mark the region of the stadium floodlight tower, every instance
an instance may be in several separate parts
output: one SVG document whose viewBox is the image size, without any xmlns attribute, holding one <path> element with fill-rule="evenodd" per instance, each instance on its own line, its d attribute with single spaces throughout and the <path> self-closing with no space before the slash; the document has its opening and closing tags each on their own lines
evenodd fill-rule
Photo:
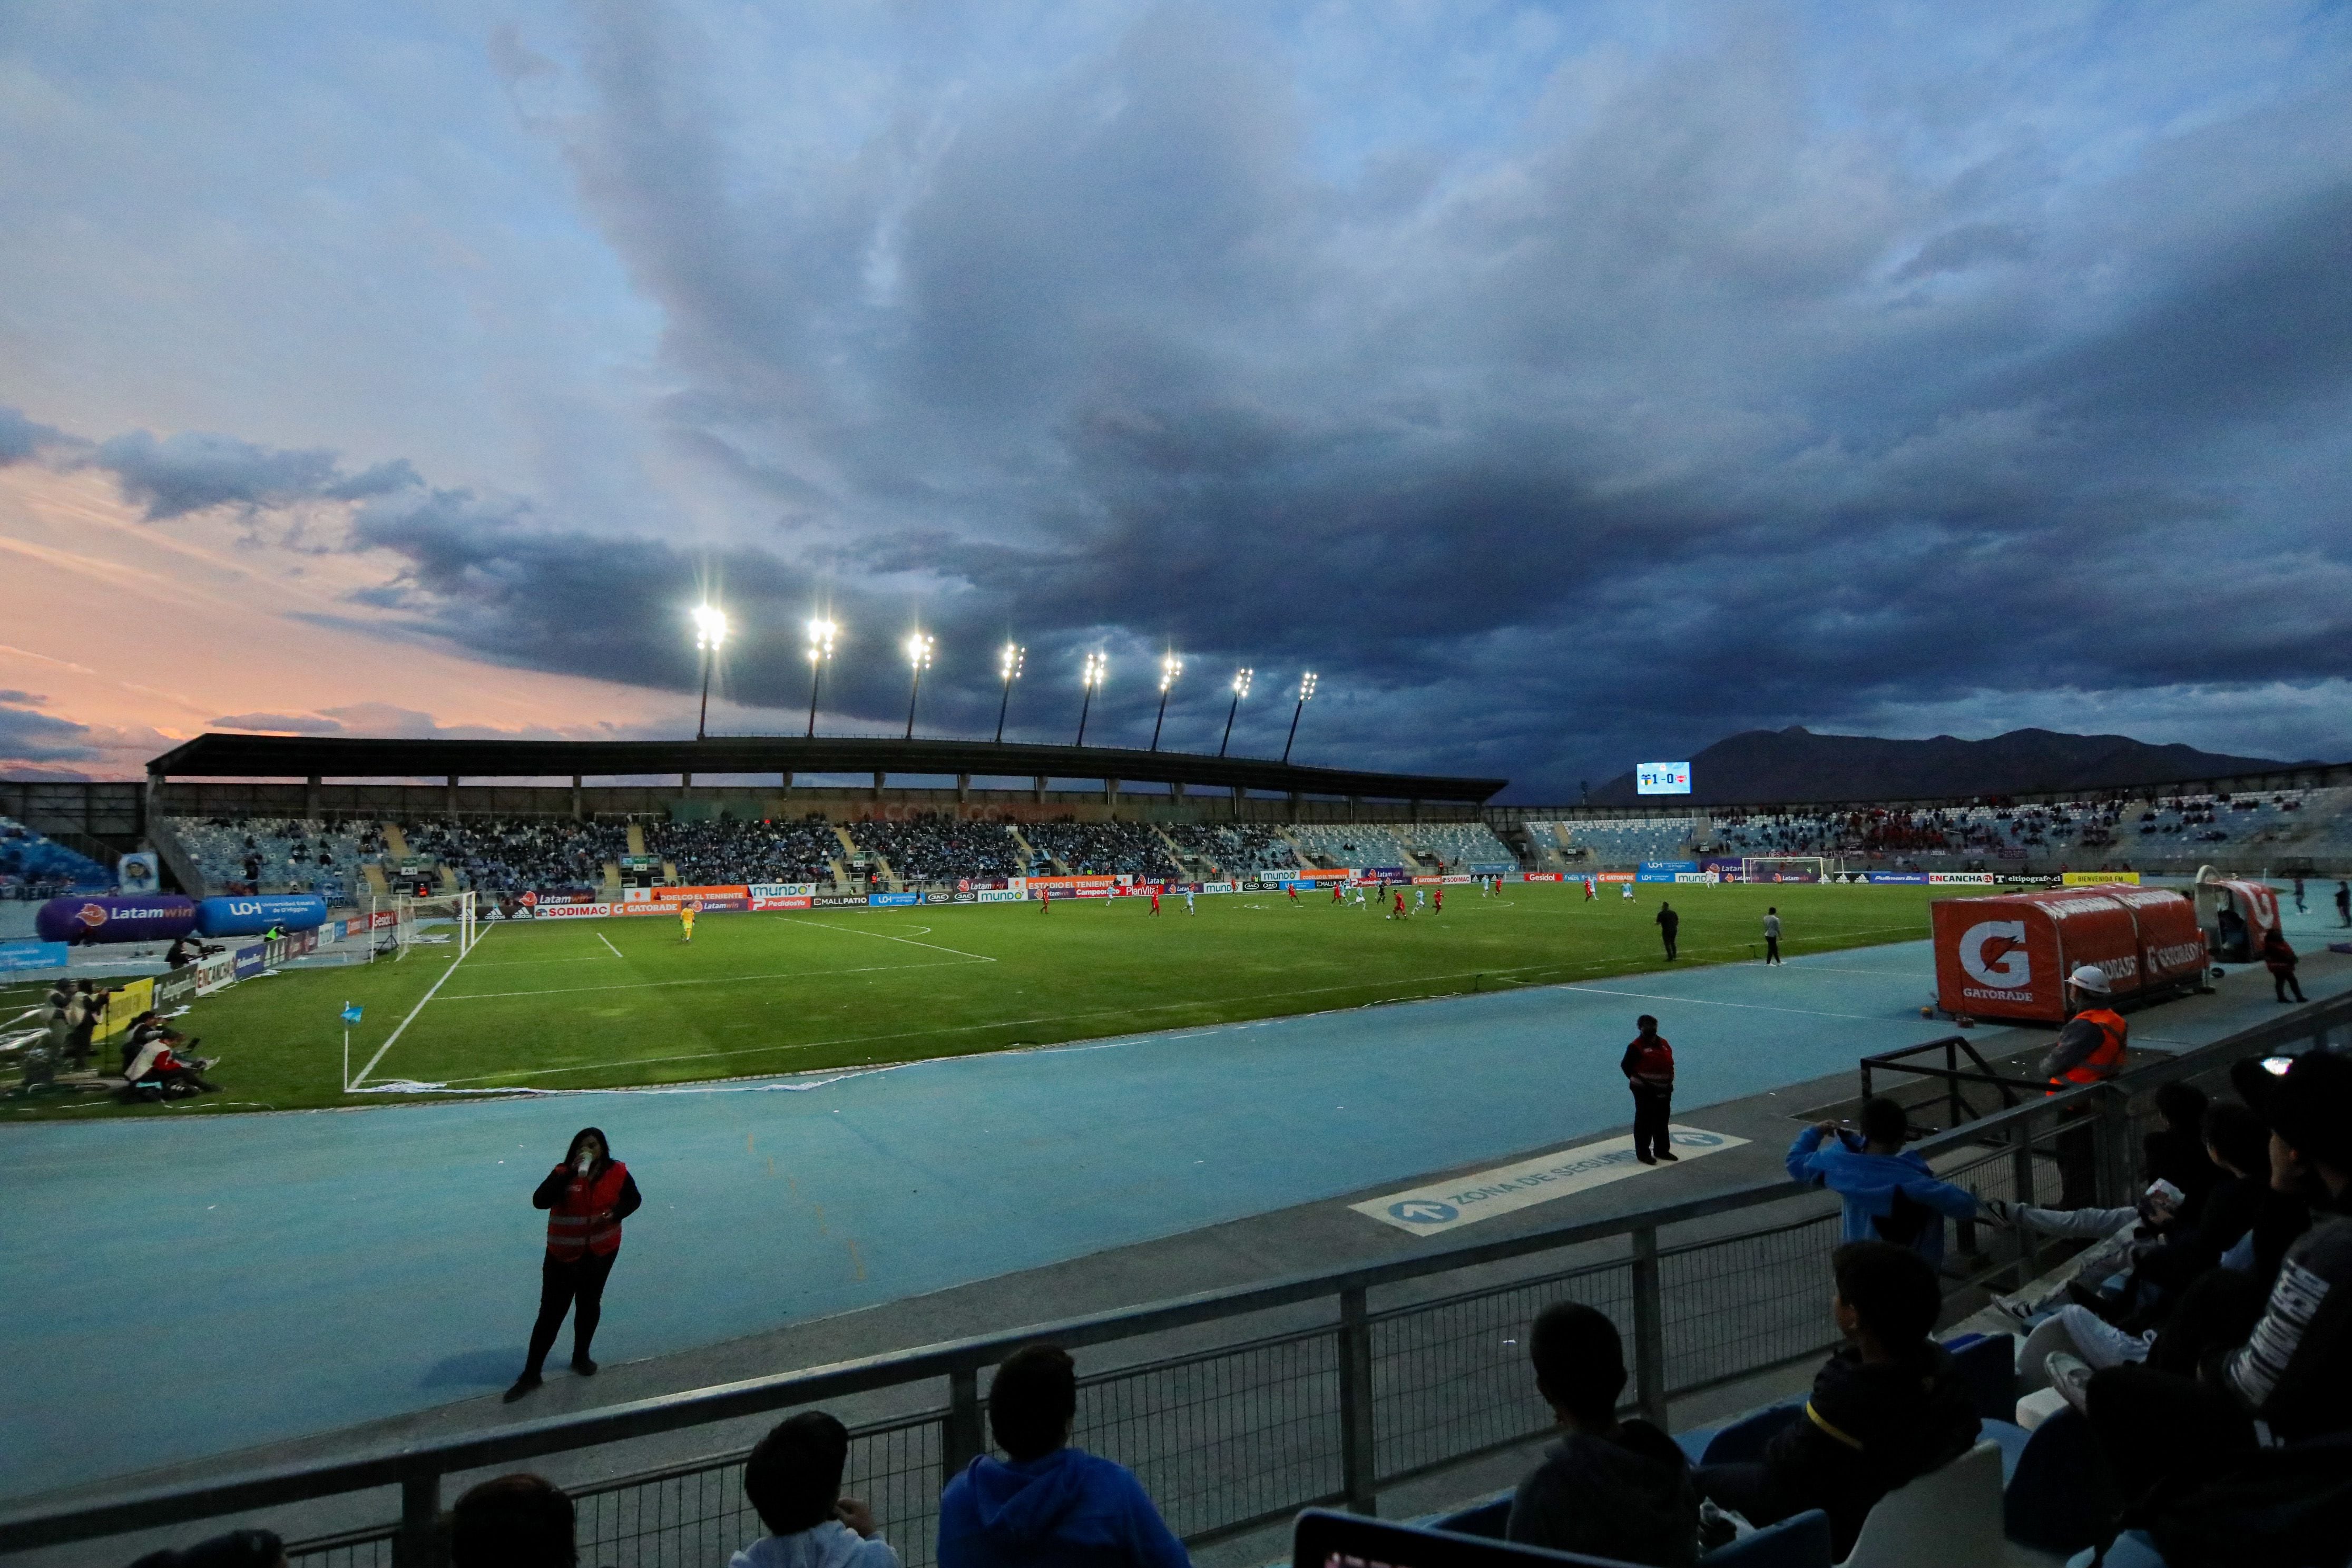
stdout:
<svg viewBox="0 0 2352 1568">
<path fill-rule="evenodd" d="M 696 646 L 701 654 L 702 672 L 700 710 L 698 721 L 698 742 L 706 737 L 709 691 L 712 667 L 729 629 L 727 617 L 721 610 L 706 603 L 697 605 L 690 615 L 696 628 Z"/>
<path fill-rule="evenodd" d="M 1149 750 L 1156 752 L 1163 723 L 1168 697 L 1171 689 L 1180 676 L 1182 668 L 1182 661 L 1171 652 L 1164 656 L 1160 663 L 1160 700 L 1153 735 Z"/>
<path fill-rule="evenodd" d="M 1282 758 L 1284 763 L 1287 763 L 1305 703 L 1314 695 L 1318 679 L 1314 672 L 1308 671 L 1302 675 L 1293 720 Z"/>
<path fill-rule="evenodd" d="M 806 622 L 807 656 L 812 665 L 812 691 L 807 732 L 807 737 L 813 739 L 824 662 L 833 656 L 838 630 L 837 625 L 829 619 L 818 618 Z"/>
<path fill-rule="evenodd" d="M 1082 748 L 1093 690 L 1107 678 L 1107 655 L 1099 650 L 1087 654 L 1082 673 L 1082 682 L 1085 691 L 1076 745 Z"/>
<path fill-rule="evenodd" d="M 910 635 L 904 647 L 912 667 L 912 683 L 905 738 L 911 741 L 922 672 L 930 666 L 936 644 L 934 639 L 919 631 Z"/>
<path fill-rule="evenodd" d="M 1247 696 L 1254 678 L 1254 669 L 1245 667 L 1237 670 L 1231 683 L 1233 697 L 1229 709 L 1228 719 L 1218 754 L 1221 758 L 1225 756 L 1239 701 Z"/>
<path fill-rule="evenodd" d="M 1000 715 L 995 736 L 996 742 L 1002 742 L 1009 703 L 1011 685 L 1021 676 L 1025 658 L 1025 648 L 1009 641 L 1000 651 L 1000 669 L 1003 679 L 1003 694 L 1000 706 Z"/>
</svg>

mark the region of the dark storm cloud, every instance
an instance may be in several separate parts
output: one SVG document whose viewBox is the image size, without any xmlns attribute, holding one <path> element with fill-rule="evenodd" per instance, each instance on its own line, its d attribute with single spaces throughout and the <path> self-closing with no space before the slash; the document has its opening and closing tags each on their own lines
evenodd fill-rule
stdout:
<svg viewBox="0 0 2352 1568">
<path fill-rule="evenodd" d="M 100 750 L 88 742 L 90 727 L 40 711 L 38 705 L 46 700 L 34 694 L 11 690 L 0 691 L 0 761 L 37 763 L 90 761 L 101 757 Z"/>
<path fill-rule="evenodd" d="M 0 467 L 26 460 L 44 449 L 66 444 L 68 439 L 56 428 L 31 421 L 16 408 L 0 405 Z"/>
<path fill-rule="evenodd" d="M 215 506 L 279 507 L 311 500 L 355 500 L 415 486 L 418 478 L 404 459 L 387 462 L 353 475 L 341 471 L 331 451 L 271 449 L 222 435 L 184 432 L 161 440 L 145 431 L 134 431 L 100 443 L 91 460 L 115 476 L 127 497 L 143 507 L 150 521 L 162 521 Z"/>
</svg>

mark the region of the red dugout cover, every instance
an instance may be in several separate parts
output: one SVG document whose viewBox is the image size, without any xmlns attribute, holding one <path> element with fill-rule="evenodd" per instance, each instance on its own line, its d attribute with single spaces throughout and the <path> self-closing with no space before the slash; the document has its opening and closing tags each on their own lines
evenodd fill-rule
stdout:
<svg viewBox="0 0 2352 1568">
<path fill-rule="evenodd" d="M 2195 928 L 2193 907 L 2176 894 L 2152 889 L 2086 888 L 1937 901 L 1931 906 L 1939 1006 L 1958 1016 L 2057 1023 L 2067 1017 L 2063 984 L 2066 974 L 2083 964 L 2095 965 L 2106 974 L 2117 998 L 2128 997 L 2201 971 L 2203 948 Z"/>
</svg>

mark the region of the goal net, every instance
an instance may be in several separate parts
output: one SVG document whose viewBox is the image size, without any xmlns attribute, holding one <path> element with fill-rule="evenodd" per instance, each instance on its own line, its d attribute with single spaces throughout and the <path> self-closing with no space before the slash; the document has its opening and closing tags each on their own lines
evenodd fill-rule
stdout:
<svg viewBox="0 0 2352 1568">
<path fill-rule="evenodd" d="M 1770 882 L 1819 882 L 1824 879 L 1827 867 L 1823 857 L 1746 857 L 1741 861 L 1742 879 L 1746 883 Z"/>
<path fill-rule="evenodd" d="M 376 932 L 371 958 L 404 959 L 415 948 L 453 946 L 457 958 L 469 952 L 478 936 L 477 895 L 470 891 L 424 897 L 395 895 L 389 909 L 394 918 L 389 926 Z"/>
</svg>

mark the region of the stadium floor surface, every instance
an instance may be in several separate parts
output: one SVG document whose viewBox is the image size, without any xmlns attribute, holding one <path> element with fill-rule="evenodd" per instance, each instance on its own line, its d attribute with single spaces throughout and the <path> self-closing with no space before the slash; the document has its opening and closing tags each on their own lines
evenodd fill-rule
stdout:
<svg viewBox="0 0 2352 1568">
<path fill-rule="evenodd" d="M 0 1208 L 0 1278 L 16 1310 L 11 1396 L 0 1416 L 0 1473 L 16 1497 L 480 1396 L 512 1377 L 533 1307 L 541 1220 L 526 1196 L 578 1125 L 601 1123 L 641 1179 L 647 1208 L 630 1224 L 598 1348 L 607 1360 L 657 1356 L 824 1316 L 1547 1147 L 1621 1126 L 1626 1108 L 1614 1065 L 1636 1012 L 1656 1011 L 1681 1059 L 1678 1112 L 1849 1069 L 1857 1056 L 1924 1038 L 1925 942 L 1798 958 L 1778 972 L 1744 964 L 1248 1023 L 817 1078 L 418 1107 L 396 1114 L 325 1112 L 187 1121 L 0 1128 L 12 1201 Z M 2257 970 L 2224 988 L 2239 1023 L 2265 1016 L 2269 988 Z M 2352 964 L 2307 965 L 2314 996 L 2352 988 Z M 2171 1045 L 2159 1011 L 2137 1032 L 2140 1044 Z M 2289 929 L 2311 940 L 2330 925 L 2315 911 Z"/>
</svg>

